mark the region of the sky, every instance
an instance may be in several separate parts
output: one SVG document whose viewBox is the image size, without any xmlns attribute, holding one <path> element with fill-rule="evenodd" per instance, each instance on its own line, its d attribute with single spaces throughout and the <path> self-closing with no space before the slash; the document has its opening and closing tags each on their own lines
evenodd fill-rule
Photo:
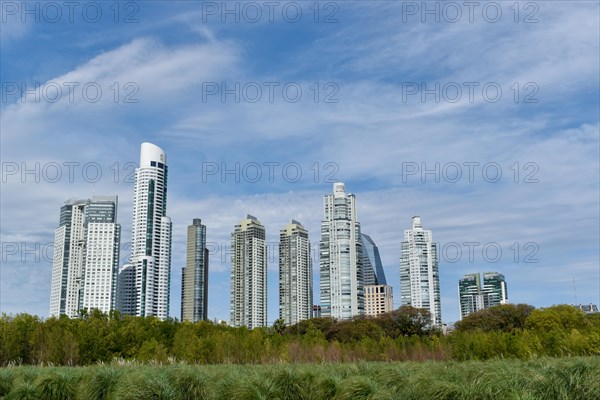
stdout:
<svg viewBox="0 0 600 400">
<path fill-rule="evenodd" d="M 170 316 L 180 317 L 181 269 L 184 265 L 186 227 L 199 217 L 206 226 L 210 257 L 208 318 L 229 320 L 230 237 L 235 225 L 249 213 L 257 217 L 266 228 L 269 253 L 268 323 L 278 318 L 278 233 L 293 217 L 307 227 L 313 249 L 314 299 L 319 300 L 318 246 L 324 195 L 332 191 L 333 182 L 342 181 L 357 200 L 358 221 L 379 247 L 388 283 L 394 288 L 394 307 L 400 306 L 399 279 L 400 242 L 416 214 L 438 243 L 443 322 L 459 320 L 458 280 L 467 273 L 494 271 L 506 275 L 509 302 L 545 307 L 555 304 L 600 303 L 600 133 L 600 9 L 597 1 L 477 2 L 315 1 L 202 2 L 192 1 L 38 2 L 2 1 L 0 68 L 1 81 L 0 126 L 2 176 L 0 210 L 1 236 L 0 313 L 48 316 L 54 235 L 61 205 L 68 199 L 118 194 L 118 221 L 122 225 L 121 262 L 129 260 L 134 174 L 142 141 L 154 143 L 165 150 L 169 167 L 167 211 L 173 222 Z"/>
</svg>

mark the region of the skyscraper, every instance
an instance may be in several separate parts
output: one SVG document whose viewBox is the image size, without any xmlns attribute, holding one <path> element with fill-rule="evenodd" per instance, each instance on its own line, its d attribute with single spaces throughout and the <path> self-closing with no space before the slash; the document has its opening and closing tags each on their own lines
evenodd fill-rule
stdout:
<svg viewBox="0 0 600 400">
<path fill-rule="evenodd" d="M 362 260 L 364 281 L 364 285 L 385 285 L 387 284 L 378 248 L 370 236 L 363 233 L 361 235 L 363 253 Z"/>
<path fill-rule="evenodd" d="M 208 283 L 208 250 L 206 247 L 206 226 L 202 224 L 200 219 L 194 219 L 192 225 L 188 226 L 187 233 L 187 252 L 186 265 L 183 269 L 182 278 L 182 291 L 181 320 L 186 321 L 195 322 L 207 319 Z"/>
<path fill-rule="evenodd" d="M 481 280 L 479 273 L 465 275 L 464 278 L 459 280 L 459 293 L 460 315 L 461 319 L 467 315 L 482 309 L 491 307 L 497 305 L 508 303 L 507 289 L 504 275 L 494 272 L 487 272 L 483 274 L 483 286 Z"/>
<path fill-rule="evenodd" d="M 484 307 L 488 308 L 497 305 L 508 303 L 507 287 L 504 275 L 496 272 L 484 272 L 483 277 Z"/>
<path fill-rule="evenodd" d="M 481 277 L 479 273 L 467 274 L 461 280 L 460 278 L 458 287 L 459 295 L 460 319 L 471 313 L 475 312 L 484 308 L 483 301 L 483 297 L 481 283 Z"/>
<path fill-rule="evenodd" d="M 120 237 L 120 225 L 116 223 L 118 196 L 93 196 L 91 200 L 67 200 L 61 208 L 59 226 L 55 231 L 55 237 L 50 304 L 50 316 L 66 315 L 70 317 L 78 317 L 82 309 L 90 310 L 96 308 L 103 312 L 107 313 L 115 308 L 116 297 L 116 283 L 119 257 Z"/>
<path fill-rule="evenodd" d="M 300 321 L 311 318 L 311 313 L 313 304 L 312 265 L 310 253 L 310 246 L 307 230 L 298 222 L 293 220 L 280 231 L 279 258 L 279 318 L 283 319 L 286 325 L 293 325 Z"/>
<path fill-rule="evenodd" d="M 142 143 L 139 168 L 136 169 L 133 209 L 132 238 L 132 251 L 130 263 L 123 266 L 119 273 L 119 308 L 123 313 L 136 316 L 155 316 L 161 319 L 165 319 L 169 316 L 171 252 L 171 232 L 172 228 L 171 219 L 166 216 L 167 194 L 167 172 L 166 155 L 162 149 L 152 143 Z"/>
<path fill-rule="evenodd" d="M 236 227 L 231 237 L 232 244 L 231 267 L 230 312 L 230 324 L 236 327 L 245 326 L 251 329 L 257 327 L 267 326 L 267 250 L 265 240 L 265 230 L 262 224 L 252 215 L 248 215 Z"/>
<path fill-rule="evenodd" d="M 323 317 L 331 317 L 339 319 L 348 319 L 354 316 L 364 314 L 364 286 L 362 266 L 362 246 L 360 225 L 357 220 L 355 195 L 351 194 L 346 195 L 344 183 L 333 183 L 333 194 L 324 196 L 324 218 L 321 223 L 320 258 L 320 304 Z"/>
<path fill-rule="evenodd" d="M 404 240 L 401 244 L 400 271 L 401 295 L 401 304 L 429 310 L 431 314 L 433 324 L 440 326 L 442 322 L 441 315 L 441 309 L 438 262 L 437 245 L 433 242 L 431 231 L 422 229 L 420 217 L 416 216 L 412 218 L 412 228 L 404 231 Z"/>
</svg>

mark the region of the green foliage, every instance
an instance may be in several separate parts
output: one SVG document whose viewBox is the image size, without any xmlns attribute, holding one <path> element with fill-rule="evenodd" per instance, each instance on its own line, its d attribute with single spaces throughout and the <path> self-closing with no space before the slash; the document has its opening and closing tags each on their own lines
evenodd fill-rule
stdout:
<svg viewBox="0 0 600 400">
<path fill-rule="evenodd" d="M 335 340 L 341 342 L 355 342 L 366 338 L 379 339 L 383 336 L 384 332 L 382 328 L 372 320 L 363 318 L 359 318 L 348 321 L 345 321 L 332 325 L 327 332 L 326 336 L 328 340 Z"/>
<path fill-rule="evenodd" d="M 8 369 L 3 369 L 1 370 L 0 371 L 0 398 L 2 398 L 7 395 L 10 391 L 13 385 L 13 383 L 14 375 L 12 371 Z"/>
<path fill-rule="evenodd" d="M 165 345 L 158 342 L 156 338 L 152 338 L 145 341 L 140 348 L 137 355 L 138 360 L 147 362 L 152 361 L 156 361 L 160 363 L 165 363 L 168 359 L 168 351 Z"/>
<path fill-rule="evenodd" d="M 18 385 L 6 396 L 6 400 L 39 400 L 40 398 L 37 389 L 33 383 L 25 381 Z"/>
<path fill-rule="evenodd" d="M 95 372 L 85 387 L 85 398 L 91 400 L 107 400 L 111 399 L 118 381 L 121 376 L 121 372 L 119 369 L 112 367 L 99 367 Z"/>
<path fill-rule="evenodd" d="M 0 355 L 4 362 L 13 361 L 11 362 L 30 364 L 33 360 L 32 347 L 29 345 L 36 328 L 41 322 L 38 317 L 25 314 L 18 314 L 13 317 L 3 314 L 0 320 Z"/>
<path fill-rule="evenodd" d="M 65 373 L 53 373 L 43 376 L 37 387 L 40 397 L 47 400 L 71 400 L 75 398 L 75 386 L 72 377 Z"/>
<path fill-rule="evenodd" d="M 480 331 L 488 332 L 495 331 L 511 332 L 516 330 L 523 329 L 530 314 L 534 311 L 534 307 L 526 304 L 506 304 L 492 307 L 469 314 L 460 321 L 455 324 L 456 330 L 465 332 Z"/>
<path fill-rule="evenodd" d="M 180 393 L 176 387 L 172 385 L 166 377 L 162 374 L 145 374 L 141 371 L 125 380 L 118 387 L 118 398 L 124 400 L 175 400 L 180 398 Z"/>
<path fill-rule="evenodd" d="M 330 363 L 292 365 L 205 365 L 197 366 L 177 365 L 157 366 L 139 365 L 115 366 L 97 365 L 83 368 L 63 367 L 10 367 L 12 380 L 10 392 L 4 397 L 8 400 L 31 399 L 79 399 L 94 400 L 103 398 L 129 400 L 163 399 L 176 400 L 201 399 L 242 399 L 304 400 L 415 399 L 531 399 L 584 400 L 600 398 L 600 357 L 566 357 L 562 358 L 542 358 L 526 361 L 511 359 L 499 359 L 484 361 L 400 362 L 375 363 L 365 362 L 344 364 Z M 105 391 L 89 390 L 95 384 L 97 390 L 103 382 L 111 388 Z M 35 383 L 29 379 L 33 374 L 37 376 Z"/>
<path fill-rule="evenodd" d="M 274 323 L 272 328 L 275 333 L 282 334 L 285 332 L 286 327 L 285 322 L 282 318 L 278 318 Z"/>
<path fill-rule="evenodd" d="M 177 369 L 170 372 L 170 380 L 175 388 L 179 391 L 180 400 L 205 400 L 209 399 L 209 393 L 208 388 L 210 384 L 204 375 L 203 375 L 196 370 L 189 368 Z"/>
<path fill-rule="evenodd" d="M 409 306 L 402 306 L 399 309 L 383 315 L 374 320 L 377 324 L 381 326 L 387 335 L 393 338 L 401 336 L 423 336 L 435 333 L 435 330 L 432 326 L 431 314 L 428 310 Z"/>
<path fill-rule="evenodd" d="M 71 320 L 65 316 L 44 320 L 24 314 L 0 317 L 0 365 L 63 365 L 72 366 L 108 363 L 114 360 L 152 364 L 184 363 L 195 364 L 224 364 L 303 363 L 328 362 L 436 360 L 485 360 L 493 358 L 516 358 L 524 360 L 545 356 L 600 355 L 600 317 L 585 314 L 571 306 L 557 306 L 536 310 L 531 306 L 520 304 L 493 307 L 468 316 L 458 323 L 454 332 L 445 336 L 436 328 L 432 327 L 429 311 L 404 306 L 395 311 L 378 317 L 363 317 L 340 321 L 329 318 L 310 319 L 285 328 L 280 321 L 270 328 L 235 328 L 206 321 L 194 323 L 126 316 L 114 312 L 109 315 L 93 310 L 82 314 L 81 318 Z M 114 380 L 110 371 L 103 375 L 86 377 L 87 382 L 99 379 Z M 89 396 L 102 398 L 110 395 L 99 390 Z M 0 394 L 7 381 L 0 374 Z M 36 381 L 36 371 L 32 369 L 30 382 Z"/>
<path fill-rule="evenodd" d="M 538 331 L 569 331 L 572 329 L 589 329 L 590 323 L 584 312 L 574 307 L 567 305 L 558 305 L 552 307 L 534 310 L 528 317 L 526 323 L 526 328 Z"/>
</svg>

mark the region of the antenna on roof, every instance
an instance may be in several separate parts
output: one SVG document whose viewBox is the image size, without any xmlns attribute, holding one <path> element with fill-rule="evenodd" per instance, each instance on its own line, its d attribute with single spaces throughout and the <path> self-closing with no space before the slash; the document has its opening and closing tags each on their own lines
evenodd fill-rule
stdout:
<svg viewBox="0 0 600 400">
<path fill-rule="evenodd" d="M 573 288 L 575 300 L 575 304 L 577 307 L 578 303 L 577 299 L 576 286 L 575 277 L 571 278 L 573 279 Z"/>
</svg>

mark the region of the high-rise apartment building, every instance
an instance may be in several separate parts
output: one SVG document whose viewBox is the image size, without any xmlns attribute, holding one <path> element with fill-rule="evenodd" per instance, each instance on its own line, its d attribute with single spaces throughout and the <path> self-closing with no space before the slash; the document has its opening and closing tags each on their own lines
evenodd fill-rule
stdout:
<svg viewBox="0 0 600 400">
<path fill-rule="evenodd" d="M 119 273 L 118 287 L 119 309 L 125 314 L 137 316 L 155 316 L 161 319 L 166 319 L 169 315 L 171 255 L 171 234 L 172 228 L 171 219 L 166 215 L 167 197 L 167 162 L 165 152 L 159 147 L 150 143 L 142 143 L 139 168 L 136 168 L 133 208 L 132 239 L 132 251 L 130 263 L 123 266 Z"/>
<path fill-rule="evenodd" d="M 236 227 L 231 236 L 232 245 L 231 266 L 230 313 L 230 324 L 236 327 L 245 326 L 251 328 L 267 326 L 267 250 L 265 240 L 265 228 L 254 216 L 248 215 Z"/>
<path fill-rule="evenodd" d="M 321 236 L 319 252 L 320 256 L 320 304 L 323 317 L 331 317 L 339 319 L 349 319 L 355 316 L 364 314 L 364 282 L 362 266 L 362 245 L 360 224 L 357 220 L 356 205 L 356 200 L 353 194 L 346 195 L 344 183 L 334 183 L 333 188 L 333 194 L 324 196 L 324 218 L 321 224 Z"/>
<path fill-rule="evenodd" d="M 393 298 L 392 287 L 384 284 L 379 285 L 365 285 L 365 314 L 369 316 L 374 316 L 393 311 Z"/>
<path fill-rule="evenodd" d="M 186 265 L 183 269 L 182 274 L 182 291 L 181 314 L 181 320 L 193 322 L 207 320 L 208 284 L 208 267 L 209 255 L 206 246 L 206 226 L 202 224 L 200 219 L 194 219 L 192 224 L 187 227 L 187 250 Z"/>
<path fill-rule="evenodd" d="M 93 196 L 92 199 L 78 200 L 69 200 L 61 207 L 59 227 L 55 231 L 55 236 L 50 305 L 50 316 L 66 315 L 70 317 L 77 317 L 83 309 L 98 309 L 106 314 L 115 308 L 116 296 L 116 289 L 120 244 L 120 225 L 116 223 L 118 196 Z"/>
<path fill-rule="evenodd" d="M 307 231 L 299 222 L 292 220 L 290 224 L 286 225 L 280 232 L 279 255 L 279 318 L 283 319 L 286 325 L 293 325 L 302 320 L 310 319 L 313 303 L 312 266 L 310 251 L 310 245 Z"/>
<path fill-rule="evenodd" d="M 487 272 L 483 274 L 483 286 L 481 281 L 481 277 L 479 273 L 465 275 L 464 278 L 459 280 L 459 293 L 460 315 L 461 319 L 467 315 L 476 311 L 498 305 L 508 303 L 507 288 L 504 275 L 494 272 Z"/>
<path fill-rule="evenodd" d="M 385 285 L 387 284 L 378 248 L 372 238 L 368 235 L 362 233 L 361 235 L 363 256 L 362 257 L 364 285 Z"/>
<path fill-rule="evenodd" d="M 488 308 L 497 305 L 508 303 L 507 287 L 504 275 L 496 272 L 483 272 L 483 277 L 484 308 Z"/>
<path fill-rule="evenodd" d="M 460 319 L 471 313 L 475 312 L 484 308 L 481 280 L 481 276 L 478 272 L 474 274 L 466 274 L 461 280 L 460 278 L 458 286 L 459 296 Z"/>
<path fill-rule="evenodd" d="M 401 244 L 400 271 L 401 295 L 401 304 L 426 309 L 431 313 L 433 325 L 442 325 L 437 245 L 433 242 L 431 230 L 423 230 L 420 217 L 416 216 L 412 218 L 412 228 L 404 231 L 404 240 Z"/>
</svg>

